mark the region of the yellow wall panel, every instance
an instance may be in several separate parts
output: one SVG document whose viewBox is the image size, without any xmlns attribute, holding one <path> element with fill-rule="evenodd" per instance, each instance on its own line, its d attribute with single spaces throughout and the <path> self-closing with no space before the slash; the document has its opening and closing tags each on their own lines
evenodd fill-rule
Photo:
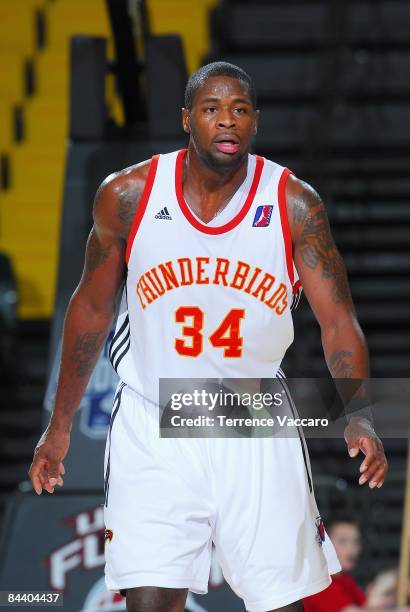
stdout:
<svg viewBox="0 0 410 612">
<path fill-rule="evenodd" d="M 0 248 L 11 256 L 17 277 L 20 296 L 19 315 L 24 318 L 40 318 L 52 316 L 56 281 L 64 174 L 65 153 L 68 134 L 69 59 L 69 39 L 74 34 L 99 35 L 109 36 L 109 23 L 104 0 L 56 0 L 49 2 L 42 0 L 20 0 L 18 16 L 15 0 L 0 0 L 0 39 L 2 29 L 8 29 L 3 38 L 4 46 L 0 40 L 0 58 L 2 51 L 13 54 L 14 70 L 8 66 L 6 76 L 7 86 L 0 82 L 0 147 L 10 152 L 12 188 L 0 195 Z M 23 83 L 16 74 L 23 67 L 23 57 L 34 58 L 37 79 L 35 96 L 28 100 L 23 100 L 23 92 L 18 90 Z M 23 102 L 25 140 L 19 144 L 11 144 L 10 108 L 15 101 Z M 46 12 L 47 44 L 43 51 L 34 53 L 34 9 L 41 5 Z M 8 96 L 8 105 L 1 92 Z"/>
<path fill-rule="evenodd" d="M 34 11 L 32 7 L 26 4 L 14 3 L 5 2 L 1 0 L 0 5 L 0 51 L 17 51 L 23 54 L 28 54 L 33 53 L 35 46 L 35 20 Z"/>
<path fill-rule="evenodd" d="M 194 72 L 200 65 L 204 56 L 207 52 L 209 47 L 209 10 L 216 4 L 216 0 L 171 0 L 148 0 L 148 6 L 150 25 L 153 34 L 173 34 L 177 33 L 181 35 L 183 42 L 188 69 L 189 73 Z"/>
<path fill-rule="evenodd" d="M 8 101 L 3 100 L 0 96 L 0 151 L 6 151 L 10 147 L 12 140 L 12 109 Z"/>
</svg>

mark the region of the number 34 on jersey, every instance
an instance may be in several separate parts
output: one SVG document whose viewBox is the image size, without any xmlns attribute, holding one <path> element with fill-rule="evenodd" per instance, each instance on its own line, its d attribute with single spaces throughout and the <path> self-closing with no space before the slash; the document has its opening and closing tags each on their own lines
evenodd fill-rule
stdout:
<svg viewBox="0 0 410 612">
<path fill-rule="evenodd" d="M 175 322 L 182 324 L 182 337 L 175 338 L 175 349 L 180 356 L 197 357 L 202 353 L 204 346 L 204 342 L 208 342 L 216 349 L 222 349 L 224 358 L 237 358 L 242 356 L 243 344 L 243 339 L 240 332 L 241 323 L 245 316 L 245 309 L 237 308 L 231 309 L 223 319 L 219 325 L 208 338 L 204 337 L 203 332 L 205 317 L 203 310 L 197 306 L 180 306 L 175 313 Z"/>
</svg>

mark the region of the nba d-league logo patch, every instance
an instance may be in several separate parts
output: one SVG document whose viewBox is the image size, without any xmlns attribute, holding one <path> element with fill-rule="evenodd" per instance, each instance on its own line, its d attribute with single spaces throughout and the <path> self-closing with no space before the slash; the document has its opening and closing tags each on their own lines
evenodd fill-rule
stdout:
<svg viewBox="0 0 410 612">
<path fill-rule="evenodd" d="M 272 213 L 273 205 L 262 205 L 258 206 L 256 211 L 255 216 L 253 223 L 253 227 L 265 227 L 269 225 Z"/>
<path fill-rule="evenodd" d="M 316 538 L 318 543 L 321 547 L 325 539 L 325 528 L 324 523 L 320 516 L 317 516 L 315 521 L 316 525 L 316 531 L 317 529 Z"/>
</svg>

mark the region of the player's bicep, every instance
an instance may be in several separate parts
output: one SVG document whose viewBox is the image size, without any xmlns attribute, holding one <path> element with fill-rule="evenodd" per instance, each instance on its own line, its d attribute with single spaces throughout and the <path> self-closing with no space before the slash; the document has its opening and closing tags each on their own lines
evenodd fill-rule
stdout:
<svg viewBox="0 0 410 612">
<path fill-rule="evenodd" d="M 347 275 L 346 267 L 333 239 L 325 207 L 318 194 L 309 185 L 293 178 L 287 190 L 288 211 L 292 234 L 295 265 L 307 298 L 317 319 L 321 325 L 338 321 L 345 316 L 350 317 L 354 311 Z"/>
<path fill-rule="evenodd" d="M 90 306 L 96 310 L 109 312 L 114 311 L 118 292 L 125 278 L 125 242 L 110 235 L 106 236 L 97 229 L 94 225 L 90 232 L 87 242 L 85 252 L 84 266 L 80 282 L 76 291 L 77 295 L 88 302 Z"/>
<path fill-rule="evenodd" d="M 92 308 L 101 312 L 115 312 L 116 301 L 119 290 L 123 283 L 126 274 L 125 257 L 126 243 L 118 226 L 117 212 L 118 198 L 115 183 L 109 176 L 102 184 L 98 190 L 94 201 L 93 210 L 94 224 L 90 232 L 85 249 L 84 267 L 79 285 L 75 293 Z"/>
<path fill-rule="evenodd" d="M 322 325 L 326 323 L 331 323 L 335 321 L 340 321 L 341 317 L 350 316 L 353 311 L 345 268 L 344 264 L 341 258 L 338 262 L 334 262 L 338 269 L 333 271 L 337 278 L 329 276 L 327 272 L 323 273 L 319 266 L 313 267 L 306 263 L 306 256 L 311 257 L 312 253 L 303 253 L 303 249 L 296 246 L 294 252 L 295 265 L 306 296 L 318 322 Z M 341 293 L 341 286 L 346 293 L 346 297 L 342 300 Z"/>
</svg>

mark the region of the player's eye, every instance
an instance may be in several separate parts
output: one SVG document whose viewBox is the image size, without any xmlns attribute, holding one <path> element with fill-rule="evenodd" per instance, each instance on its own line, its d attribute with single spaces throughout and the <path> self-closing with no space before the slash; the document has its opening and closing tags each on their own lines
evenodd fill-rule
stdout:
<svg viewBox="0 0 410 612">
<path fill-rule="evenodd" d="M 246 109 L 241 107 L 237 107 L 239 108 L 235 108 L 235 112 L 236 112 L 240 114 L 246 113 Z"/>
<path fill-rule="evenodd" d="M 205 110 L 206 113 L 212 113 L 216 111 L 216 107 L 207 107 Z"/>
</svg>

